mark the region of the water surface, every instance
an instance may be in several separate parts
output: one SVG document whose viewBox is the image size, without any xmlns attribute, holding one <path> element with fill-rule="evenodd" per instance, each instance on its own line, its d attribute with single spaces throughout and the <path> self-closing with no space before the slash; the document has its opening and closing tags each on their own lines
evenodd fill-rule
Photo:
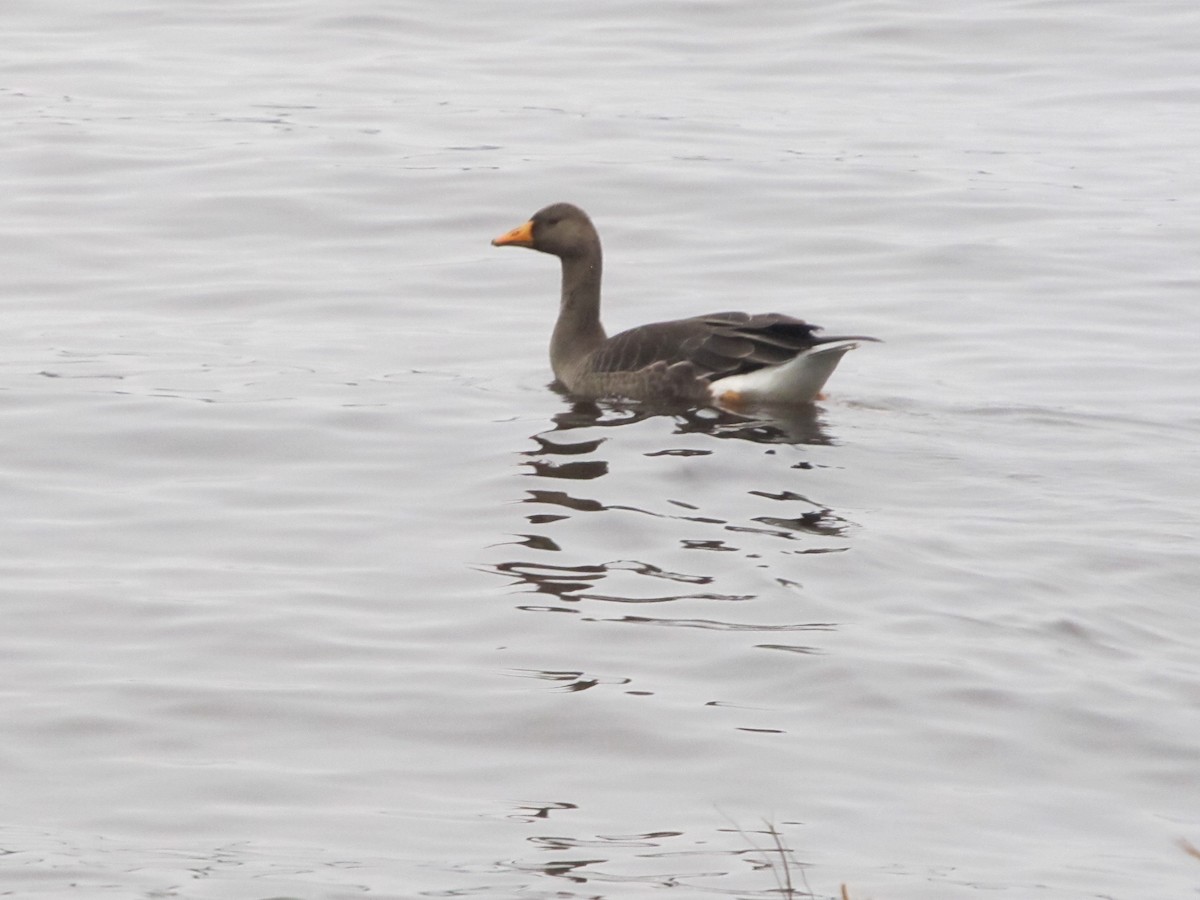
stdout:
<svg viewBox="0 0 1200 900">
<path fill-rule="evenodd" d="M 554 4 L 152 4 L 15 6 L 0 81 L 0 261 L 5 352 L 0 368 L 3 611 L 0 877 L 15 895 L 210 898 L 484 896 L 563 897 L 778 896 L 766 825 L 778 829 L 800 886 L 820 897 L 894 898 L 1191 896 L 1200 868 L 1177 841 L 1200 843 L 1200 622 L 1195 611 L 1200 510 L 1196 234 L 1200 12 L 1180 4 L 936 3 L 913 11 L 890 3 L 610 5 L 585 11 Z M 588 208 L 604 236 L 609 329 L 723 308 L 777 310 L 887 341 L 847 356 L 818 408 L 777 422 L 575 404 L 546 387 L 558 265 L 547 256 L 491 249 L 487 241 L 556 199 Z"/>
</svg>

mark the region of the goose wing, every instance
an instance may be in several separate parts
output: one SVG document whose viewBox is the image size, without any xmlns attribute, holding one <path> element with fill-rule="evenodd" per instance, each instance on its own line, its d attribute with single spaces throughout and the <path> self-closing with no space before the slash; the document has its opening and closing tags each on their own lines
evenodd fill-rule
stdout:
<svg viewBox="0 0 1200 900">
<path fill-rule="evenodd" d="M 699 376 L 710 380 L 782 364 L 818 344 L 841 339 L 817 337 L 819 327 L 796 318 L 776 313 L 752 314 L 741 312 L 721 312 L 684 319 L 640 326 L 613 336 L 594 352 L 588 362 L 588 368 L 595 372 L 612 372 L 638 370 L 658 362 L 673 363 L 688 362 L 695 367 Z"/>
</svg>

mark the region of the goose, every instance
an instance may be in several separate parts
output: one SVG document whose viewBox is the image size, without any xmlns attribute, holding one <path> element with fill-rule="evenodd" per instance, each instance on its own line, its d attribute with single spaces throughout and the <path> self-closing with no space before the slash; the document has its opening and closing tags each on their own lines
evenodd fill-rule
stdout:
<svg viewBox="0 0 1200 900">
<path fill-rule="evenodd" d="M 550 343 L 550 363 L 557 382 L 576 398 L 587 400 L 620 398 L 651 403 L 739 409 L 760 405 L 803 405 L 814 401 L 843 356 L 860 342 L 879 340 L 868 336 L 819 336 L 820 328 L 795 317 L 774 313 L 721 312 L 643 325 L 608 337 L 600 321 L 602 253 L 598 232 L 585 211 L 570 203 L 555 203 L 536 212 L 527 222 L 492 240 L 491 245 L 525 247 L 556 256 L 562 261 L 561 305 Z"/>
</svg>

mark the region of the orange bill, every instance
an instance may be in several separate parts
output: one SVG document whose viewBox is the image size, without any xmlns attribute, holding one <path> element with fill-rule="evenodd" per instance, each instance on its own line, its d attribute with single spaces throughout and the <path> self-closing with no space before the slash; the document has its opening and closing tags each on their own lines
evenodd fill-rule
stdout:
<svg viewBox="0 0 1200 900">
<path fill-rule="evenodd" d="M 510 245 L 526 247 L 531 247 L 533 243 L 533 222 L 529 221 L 503 235 L 492 240 L 492 246 L 501 246 Z"/>
</svg>

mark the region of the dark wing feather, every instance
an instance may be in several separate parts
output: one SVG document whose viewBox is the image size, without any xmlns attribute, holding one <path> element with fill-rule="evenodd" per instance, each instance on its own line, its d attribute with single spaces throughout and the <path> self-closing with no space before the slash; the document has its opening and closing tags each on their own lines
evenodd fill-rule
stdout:
<svg viewBox="0 0 1200 900">
<path fill-rule="evenodd" d="M 637 370 L 661 361 L 670 364 L 687 361 L 694 365 L 701 377 L 710 379 L 749 372 L 767 366 L 783 363 L 815 345 L 836 339 L 816 337 L 818 327 L 792 317 L 775 313 L 753 315 L 740 312 L 723 312 L 686 319 L 645 325 L 615 335 L 593 354 L 589 361 L 589 369 L 595 372 L 615 372 Z"/>
</svg>

